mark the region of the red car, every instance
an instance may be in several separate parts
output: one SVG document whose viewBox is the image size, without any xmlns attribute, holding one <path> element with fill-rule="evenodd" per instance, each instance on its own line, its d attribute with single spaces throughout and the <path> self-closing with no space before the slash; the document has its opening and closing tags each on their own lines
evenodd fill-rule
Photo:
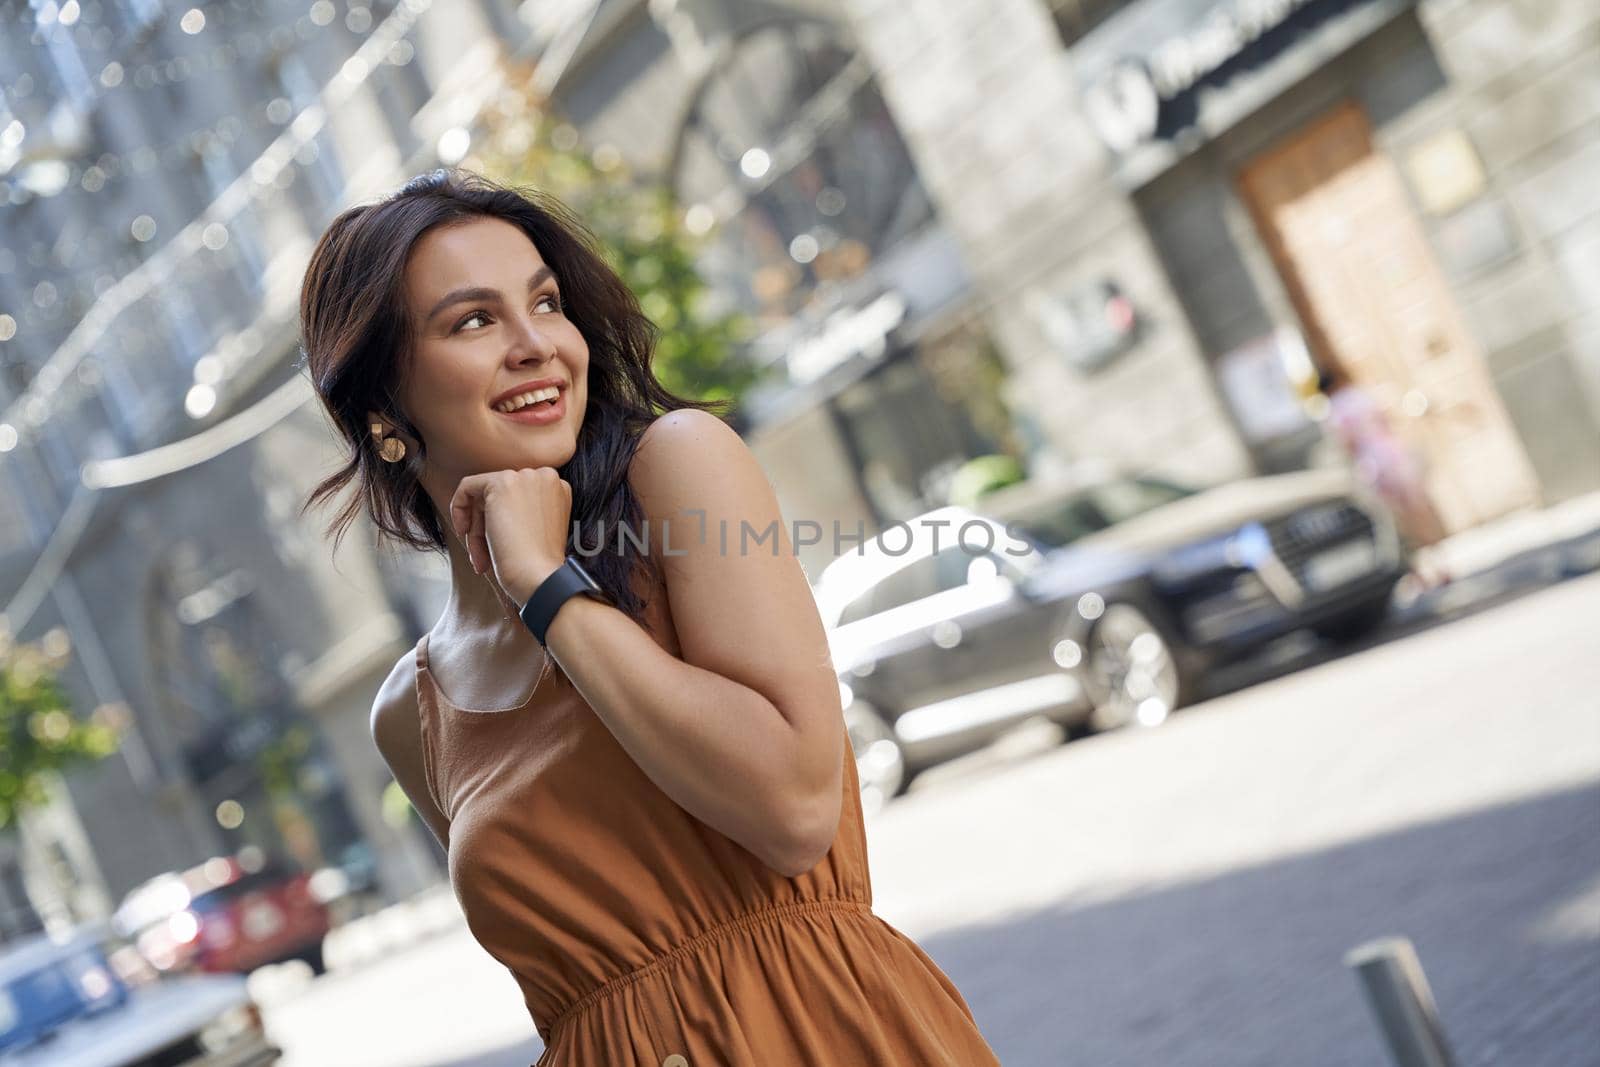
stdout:
<svg viewBox="0 0 1600 1067">
<path fill-rule="evenodd" d="M 236 857 L 217 857 L 185 872 L 164 874 L 131 891 L 112 920 L 121 933 L 134 940 L 149 962 L 162 971 L 248 972 L 260 966 L 295 959 L 305 960 L 316 974 L 324 973 L 323 939 L 331 927 L 328 907 L 311 892 L 310 875 L 277 863 L 263 862 L 247 851 Z"/>
</svg>

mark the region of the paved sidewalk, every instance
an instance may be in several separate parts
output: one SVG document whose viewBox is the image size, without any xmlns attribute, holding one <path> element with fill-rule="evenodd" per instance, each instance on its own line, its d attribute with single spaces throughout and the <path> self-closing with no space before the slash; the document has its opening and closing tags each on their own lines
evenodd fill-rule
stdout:
<svg viewBox="0 0 1600 1067">
<path fill-rule="evenodd" d="M 1519 511 L 1449 537 L 1429 550 L 1455 579 L 1482 573 L 1523 553 L 1568 544 L 1578 556 L 1571 570 L 1591 569 L 1600 564 L 1600 558 L 1590 559 L 1598 550 L 1582 543 L 1591 535 L 1600 533 L 1600 491 L 1573 498 L 1546 508 Z"/>
<path fill-rule="evenodd" d="M 450 886 L 440 883 L 411 897 L 345 923 L 330 932 L 324 943 L 325 959 L 331 971 L 350 970 L 395 954 L 430 938 L 459 928 L 465 922 Z"/>
</svg>

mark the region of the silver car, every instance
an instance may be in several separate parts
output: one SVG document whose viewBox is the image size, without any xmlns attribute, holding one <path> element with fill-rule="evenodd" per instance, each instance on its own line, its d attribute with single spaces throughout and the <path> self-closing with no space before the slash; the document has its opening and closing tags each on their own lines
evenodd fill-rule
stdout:
<svg viewBox="0 0 1600 1067">
<path fill-rule="evenodd" d="M 1319 470 L 1244 480 L 1202 491 L 1146 476 L 1108 475 L 1061 483 L 1017 485 L 983 497 L 975 509 L 947 506 L 900 523 L 825 567 L 813 589 L 830 641 L 866 806 L 875 806 L 906 787 L 912 775 L 942 760 L 973 750 L 1025 718 L 1046 717 L 1063 725 L 1067 735 L 1128 725 L 1154 726 L 1195 698 L 1210 668 L 1249 655 L 1287 632 L 1307 629 L 1333 642 L 1357 640 L 1384 625 L 1394 587 L 1410 566 L 1391 516 L 1340 471 Z"/>
</svg>

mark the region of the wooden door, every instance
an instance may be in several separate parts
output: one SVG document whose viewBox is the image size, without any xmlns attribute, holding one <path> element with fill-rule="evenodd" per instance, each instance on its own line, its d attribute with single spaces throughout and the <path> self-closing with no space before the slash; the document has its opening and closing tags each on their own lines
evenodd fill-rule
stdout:
<svg viewBox="0 0 1600 1067">
<path fill-rule="evenodd" d="M 1465 326 L 1392 161 L 1373 147 L 1369 121 L 1359 105 L 1346 102 L 1250 162 L 1239 175 L 1239 186 L 1302 319 L 1308 341 L 1321 362 L 1338 366 L 1379 401 L 1391 423 L 1427 464 L 1427 490 L 1446 530 L 1454 532 L 1538 500 L 1537 480 L 1495 389 L 1477 346 Z"/>
</svg>

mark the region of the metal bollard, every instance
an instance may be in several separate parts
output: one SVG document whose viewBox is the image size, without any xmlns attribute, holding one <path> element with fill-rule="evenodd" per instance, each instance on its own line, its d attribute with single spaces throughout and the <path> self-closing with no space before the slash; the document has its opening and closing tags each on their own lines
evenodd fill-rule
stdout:
<svg viewBox="0 0 1600 1067">
<path fill-rule="evenodd" d="M 1432 993 L 1411 942 L 1403 936 L 1370 941 L 1351 949 L 1345 956 L 1345 964 L 1355 970 L 1387 1042 L 1396 1067 L 1454 1067 L 1455 1060 L 1448 1046 Z"/>
</svg>

